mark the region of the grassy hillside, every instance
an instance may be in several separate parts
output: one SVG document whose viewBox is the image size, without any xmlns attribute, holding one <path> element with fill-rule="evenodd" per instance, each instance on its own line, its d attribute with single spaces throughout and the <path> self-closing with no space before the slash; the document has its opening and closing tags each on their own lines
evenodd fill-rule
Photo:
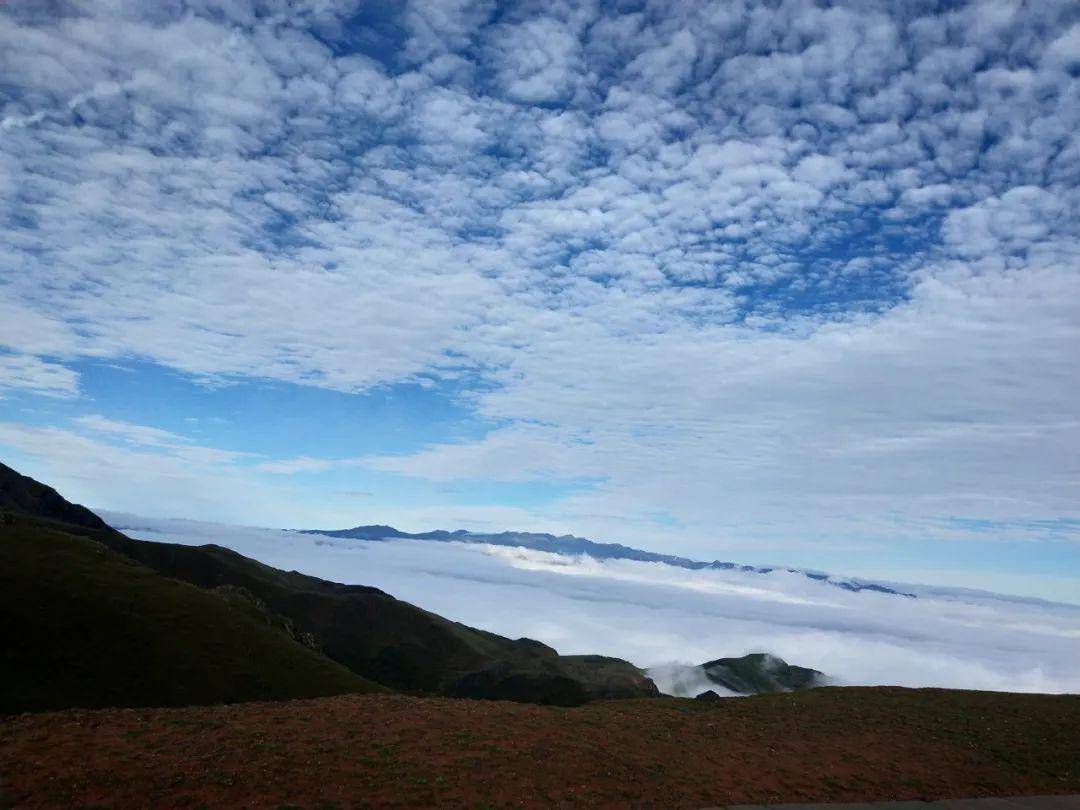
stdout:
<svg viewBox="0 0 1080 810">
<path fill-rule="evenodd" d="M 791 665 L 773 655 L 761 653 L 752 653 L 739 658 L 723 658 L 707 662 L 701 665 L 710 680 L 728 690 L 743 694 L 759 694 L 807 689 L 823 685 L 826 681 L 825 675 L 817 670 Z"/>
<path fill-rule="evenodd" d="M 513 640 L 453 622 L 370 587 L 340 584 L 276 569 L 216 545 L 196 547 L 131 539 L 110 528 L 88 509 L 65 501 L 56 491 L 0 464 L 0 509 L 22 516 L 14 528 L 0 528 L 9 593 L 3 597 L 5 613 L 33 632 L 3 665 L 22 685 L 6 706 L 34 708 L 76 706 L 175 704 L 263 698 L 309 696 L 375 688 L 375 683 L 416 692 L 572 705 L 598 698 L 656 696 L 656 686 L 629 662 L 595 656 L 564 657 L 548 646 L 528 639 Z"/>
<path fill-rule="evenodd" d="M 67 501 L 55 490 L 0 463 L 0 508 L 6 513 L 33 517 L 95 530 L 107 530 L 108 526 L 103 520 L 87 508 Z"/>
<path fill-rule="evenodd" d="M 745 803 L 832 802 L 1080 792 L 1080 697 L 876 688 L 825 688 L 705 703 L 682 699 L 602 701 L 571 709 L 504 702 L 417 698 L 400 694 L 345 696 L 306 701 L 170 710 L 76 712 L 25 716 L 0 724 L 0 794 L 19 807 L 64 807 L 106 804 L 122 807 L 470 807 L 703 808 Z"/>
<path fill-rule="evenodd" d="M 232 593 L 219 594 L 167 578 L 107 548 L 98 540 L 109 533 L 20 517 L 12 525 L 0 526 L 0 609 L 6 636 L 0 666 L 0 711 L 11 712 L 67 707 L 186 705 L 250 700 L 307 697 L 383 689 L 292 639 L 252 603 Z"/>
<path fill-rule="evenodd" d="M 459 696 L 517 700 L 573 706 L 595 698 L 656 696 L 655 686 L 635 667 L 623 660 L 593 656 L 560 656 L 553 648 L 529 639 L 514 640 L 457 623 L 397 599 L 375 588 L 335 583 L 294 572 L 281 571 L 216 545 L 194 547 L 134 540 L 115 533 L 106 540 L 113 548 L 165 574 L 207 588 L 229 585 L 242 587 L 264 601 L 273 611 L 292 620 L 300 631 L 312 634 L 326 655 L 364 676 L 397 689 Z"/>
</svg>

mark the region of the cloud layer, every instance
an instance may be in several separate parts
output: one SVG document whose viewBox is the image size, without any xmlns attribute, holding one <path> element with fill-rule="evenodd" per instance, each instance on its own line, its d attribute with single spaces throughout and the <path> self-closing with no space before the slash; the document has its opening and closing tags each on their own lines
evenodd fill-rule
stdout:
<svg viewBox="0 0 1080 810">
<path fill-rule="evenodd" d="M 4 4 L 0 29 L 0 386 L 59 397 L 78 396 L 79 380 L 68 364 L 79 358 L 142 358 L 210 382 L 257 378 L 356 392 L 407 381 L 448 385 L 492 429 L 478 441 L 436 444 L 409 454 L 268 461 L 279 475 L 348 464 L 437 481 L 590 481 L 550 513 L 582 534 L 628 541 L 654 535 L 661 514 L 690 545 L 741 540 L 984 538 L 986 525 L 1008 538 L 1075 542 L 1078 494 L 1080 297 L 1080 19 L 1072 2 L 896 3 L 648 3 L 631 13 L 600 3 L 509 4 L 446 0 L 379 12 L 355 3 L 75 4 L 46 12 L 33 2 Z"/>
<path fill-rule="evenodd" d="M 553 645 L 563 653 L 602 653 L 626 658 L 641 666 L 690 664 L 757 651 L 774 652 L 792 663 L 816 668 L 845 684 L 889 684 L 1045 692 L 1080 692 L 1080 607 L 952 589 L 914 586 L 918 599 L 863 591 L 851 593 L 784 571 L 765 575 L 728 571 L 690 571 L 662 564 L 562 556 L 518 548 L 409 540 L 369 542 L 269 530 L 105 513 L 110 523 L 134 537 L 190 544 L 219 543 L 274 566 L 335 580 L 377 586 L 400 598 L 450 618 L 512 637 L 529 636 Z"/>
</svg>

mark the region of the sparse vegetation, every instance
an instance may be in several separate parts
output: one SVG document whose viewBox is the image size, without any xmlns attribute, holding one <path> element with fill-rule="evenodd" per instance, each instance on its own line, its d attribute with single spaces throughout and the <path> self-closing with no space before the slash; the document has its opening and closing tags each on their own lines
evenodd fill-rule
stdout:
<svg viewBox="0 0 1080 810">
<path fill-rule="evenodd" d="M 27 807 L 86 804 L 106 794 L 116 806 L 199 805 L 377 807 L 549 806 L 562 802 L 591 807 L 697 807 L 737 803 L 919 799 L 1012 794 L 1080 792 L 1080 697 L 883 688 L 825 688 L 798 693 L 731 699 L 709 704 L 682 699 L 600 701 L 576 708 L 382 694 L 343 696 L 304 701 L 179 709 L 78 711 L 7 718 L 0 732 L 0 768 L 10 802 Z M 349 734 L 362 728 L 363 743 Z"/>
</svg>

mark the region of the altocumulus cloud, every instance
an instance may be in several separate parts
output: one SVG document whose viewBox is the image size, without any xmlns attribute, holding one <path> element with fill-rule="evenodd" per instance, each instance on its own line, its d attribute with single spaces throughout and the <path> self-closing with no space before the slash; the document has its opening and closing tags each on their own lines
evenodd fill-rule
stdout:
<svg viewBox="0 0 1080 810">
<path fill-rule="evenodd" d="M 78 396 L 75 359 L 138 357 L 208 381 L 260 378 L 353 392 L 400 382 L 456 381 L 476 415 L 498 427 L 474 442 L 434 444 L 415 453 L 344 460 L 423 479 L 592 481 L 553 508 L 554 519 L 585 515 L 576 528 L 597 536 L 646 537 L 659 511 L 674 517 L 686 542 L 854 537 L 890 542 L 933 536 L 953 517 L 996 523 L 1014 538 L 1047 539 L 1047 520 L 1075 517 L 1080 439 L 1075 351 L 1080 343 L 1080 15 L 1074 3 L 645 3 L 631 12 L 601 3 L 508 4 L 425 1 L 378 11 L 357 3 L 4 4 L 0 19 L 0 386 L 63 397 Z M 156 437 L 178 479 L 197 479 L 191 448 Z M 335 459 L 267 462 L 266 473 L 330 467 Z M 980 537 L 960 524 L 947 523 L 955 536 Z M 1067 519 L 1053 531 L 1076 540 Z"/>
</svg>

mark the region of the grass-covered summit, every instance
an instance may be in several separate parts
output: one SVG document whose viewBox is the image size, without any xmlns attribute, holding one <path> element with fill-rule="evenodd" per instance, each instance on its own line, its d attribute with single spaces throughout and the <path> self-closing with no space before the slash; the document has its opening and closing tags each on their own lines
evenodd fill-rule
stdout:
<svg viewBox="0 0 1080 810">
<path fill-rule="evenodd" d="M 707 678 L 714 683 L 730 691 L 742 694 L 758 694 L 796 691 L 826 685 L 827 679 L 824 673 L 808 668 L 788 664 L 778 657 L 767 653 L 753 653 L 737 658 L 721 658 L 701 664 Z"/>
</svg>

